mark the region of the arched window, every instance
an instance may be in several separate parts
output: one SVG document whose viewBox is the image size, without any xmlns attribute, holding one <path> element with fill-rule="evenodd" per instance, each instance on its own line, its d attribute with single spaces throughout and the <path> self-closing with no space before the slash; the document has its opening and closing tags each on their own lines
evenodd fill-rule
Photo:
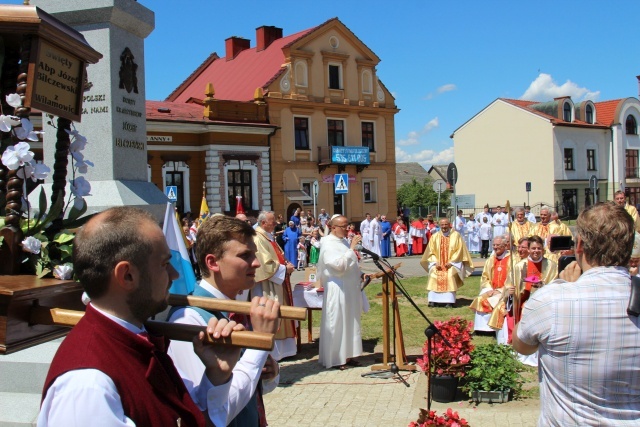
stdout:
<svg viewBox="0 0 640 427">
<path fill-rule="evenodd" d="M 628 115 L 626 121 L 625 125 L 626 129 L 626 134 L 635 135 L 637 135 L 637 123 L 635 117 L 632 115 Z"/>
<path fill-rule="evenodd" d="M 585 111 L 585 121 L 590 124 L 592 124 L 594 123 L 593 116 L 593 108 L 591 105 L 587 105 Z"/>
<path fill-rule="evenodd" d="M 563 120 L 567 122 L 571 122 L 572 116 L 572 110 L 571 105 L 569 102 L 565 102 L 563 108 Z"/>
<path fill-rule="evenodd" d="M 295 65 L 295 82 L 296 86 L 307 87 L 308 85 L 307 66 L 305 61 L 297 61 Z"/>
</svg>

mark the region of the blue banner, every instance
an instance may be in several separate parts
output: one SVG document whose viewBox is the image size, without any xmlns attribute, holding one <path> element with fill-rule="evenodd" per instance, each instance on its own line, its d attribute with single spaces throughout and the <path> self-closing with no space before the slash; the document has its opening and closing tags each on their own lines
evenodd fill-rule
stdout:
<svg viewBox="0 0 640 427">
<path fill-rule="evenodd" d="M 353 147 L 331 146 L 331 163 L 355 165 L 370 165 L 369 151 L 369 147 Z"/>
</svg>

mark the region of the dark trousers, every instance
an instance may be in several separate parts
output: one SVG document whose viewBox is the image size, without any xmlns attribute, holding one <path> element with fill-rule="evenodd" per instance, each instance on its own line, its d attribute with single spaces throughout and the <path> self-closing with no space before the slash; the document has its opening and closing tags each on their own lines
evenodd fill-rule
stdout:
<svg viewBox="0 0 640 427">
<path fill-rule="evenodd" d="M 488 258 L 489 242 L 489 240 L 482 240 L 481 253 L 481 257 L 484 258 Z"/>
</svg>

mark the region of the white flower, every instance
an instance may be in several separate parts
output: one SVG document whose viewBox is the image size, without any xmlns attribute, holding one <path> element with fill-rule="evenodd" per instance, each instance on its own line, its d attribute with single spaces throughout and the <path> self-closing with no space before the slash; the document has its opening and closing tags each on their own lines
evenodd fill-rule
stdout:
<svg viewBox="0 0 640 427">
<path fill-rule="evenodd" d="M 88 139 L 79 133 L 75 128 L 72 130 L 65 130 L 73 139 L 70 146 L 70 151 L 73 152 L 85 150 L 84 149 Z"/>
<path fill-rule="evenodd" d="M 11 147 L 11 146 L 6 149 L 2 156 L 2 163 L 10 170 L 15 170 L 32 160 L 34 156 L 33 152 L 29 151 L 30 147 L 28 143 L 22 141 L 15 145 Z"/>
<path fill-rule="evenodd" d="M 31 160 L 31 161 L 25 164 L 23 169 L 18 170 L 17 174 L 20 178 L 24 179 L 31 178 L 34 182 L 45 179 L 51 171 L 49 167 L 41 163 L 36 163 L 35 160 Z"/>
<path fill-rule="evenodd" d="M 21 127 L 16 127 L 14 130 L 15 134 L 18 138 L 22 140 L 27 139 L 31 141 L 39 141 L 38 135 L 42 132 L 37 132 L 33 130 L 33 125 L 29 119 L 23 118 L 19 121 L 21 122 Z"/>
<path fill-rule="evenodd" d="M 83 205 L 83 197 L 90 196 L 91 186 L 89 182 L 83 177 L 77 177 L 74 181 L 70 181 L 70 189 L 71 193 L 75 196 L 74 203 L 74 207 L 77 209 L 81 209 Z"/>
<path fill-rule="evenodd" d="M 20 124 L 18 117 L 12 116 L 10 116 L 0 115 L 0 130 L 3 132 L 10 132 L 13 126 Z"/>
<path fill-rule="evenodd" d="M 25 239 L 22 242 L 23 251 L 35 254 L 39 254 L 41 249 L 42 243 L 41 241 L 32 236 L 30 236 Z"/>
<path fill-rule="evenodd" d="M 73 274 L 73 270 L 72 266 L 68 264 L 63 264 L 65 265 L 59 265 L 55 267 L 54 268 L 53 274 L 57 279 L 62 280 L 67 280 L 71 279 Z"/>
<path fill-rule="evenodd" d="M 22 106 L 22 102 L 21 97 L 17 93 L 13 93 L 6 96 L 6 103 L 15 108 Z"/>
</svg>

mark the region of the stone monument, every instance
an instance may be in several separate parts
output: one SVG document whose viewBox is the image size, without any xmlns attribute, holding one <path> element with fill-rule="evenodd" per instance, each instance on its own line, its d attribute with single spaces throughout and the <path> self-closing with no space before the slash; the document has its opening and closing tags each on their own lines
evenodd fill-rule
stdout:
<svg viewBox="0 0 640 427">
<path fill-rule="evenodd" d="M 87 138 L 88 142 L 83 153 L 86 159 L 95 163 L 84 176 L 91 183 L 91 196 L 85 197 L 88 207 L 87 213 L 99 212 L 113 206 L 136 206 L 151 212 L 161 222 L 166 208 L 167 198 L 153 183 L 148 182 L 146 132 L 144 40 L 155 27 L 155 17 L 153 12 L 134 0 L 31 0 L 31 4 L 37 6 L 82 33 L 89 44 L 104 56 L 100 62 L 88 66 L 81 123 L 74 123 L 78 132 Z M 56 129 L 49 124 L 47 118 L 43 117 L 45 163 L 52 163 L 55 148 Z M 73 177 L 70 162 L 68 178 Z M 32 194 L 36 201 L 32 206 L 37 206 L 37 194 Z M 66 192 L 68 198 L 69 190 L 68 185 Z"/>
</svg>

